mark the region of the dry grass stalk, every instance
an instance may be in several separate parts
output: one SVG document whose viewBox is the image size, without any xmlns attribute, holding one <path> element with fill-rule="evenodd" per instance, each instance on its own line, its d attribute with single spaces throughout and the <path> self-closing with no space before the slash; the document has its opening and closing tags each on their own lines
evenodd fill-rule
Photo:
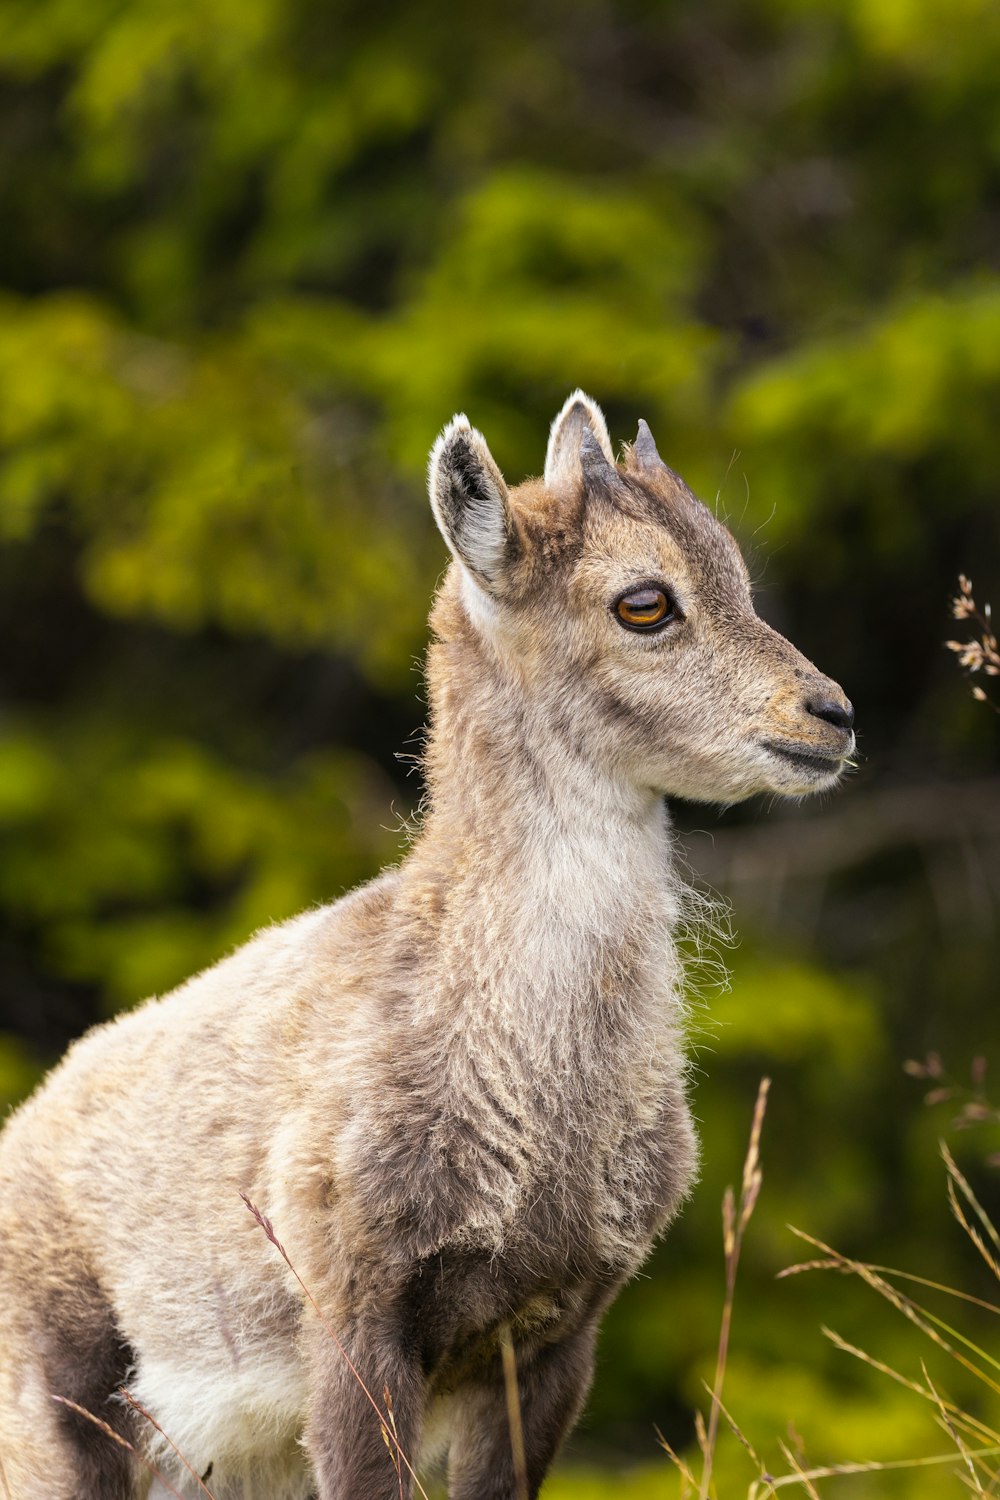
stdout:
<svg viewBox="0 0 1000 1500">
<path fill-rule="evenodd" d="M 184 1498 L 165 1477 L 156 1466 L 131 1443 L 104 1421 L 86 1408 L 68 1398 L 53 1393 L 51 1399 L 66 1407 L 93 1424 L 117 1445 L 131 1453 L 176 1500 L 184 1500 Z M 210 1500 L 216 1500 L 213 1495 Z"/>
<path fill-rule="evenodd" d="M 1000 1393 L 1000 1386 L 982 1365 L 1000 1370 L 1000 1362 L 966 1335 L 894 1287 L 887 1277 L 904 1279 L 973 1304 L 996 1315 L 1000 1307 L 923 1278 L 849 1259 L 811 1236 L 793 1229 L 796 1235 L 822 1252 L 822 1257 L 786 1269 L 781 1275 L 795 1274 L 808 1269 L 831 1269 L 858 1276 L 900 1311 L 935 1344 L 992 1391 Z M 924 1384 L 911 1380 L 824 1327 L 823 1333 L 839 1348 L 855 1356 L 933 1404 L 937 1422 L 949 1436 L 963 1464 L 958 1476 L 971 1493 L 981 1496 L 997 1493 L 998 1473 L 986 1460 L 1000 1458 L 1000 1435 L 984 1421 L 969 1414 L 940 1393 L 922 1361 Z M 947 1174 L 948 1199 L 957 1220 L 994 1274 L 1000 1277 L 1000 1236 L 944 1142 L 940 1147 Z M 932 1054 L 925 1064 L 908 1064 L 907 1071 L 922 1077 L 941 1077 L 940 1061 Z M 880 1465 L 885 1468 L 916 1468 L 935 1463 L 955 1463 L 954 1453 L 937 1457 Z M 990 1447 L 970 1448 L 968 1441 L 992 1440 Z M 857 1472 L 857 1466 L 841 1465 L 836 1472 Z M 985 1068 L 980 1068 L 977 1083 L 981 1088 Z M 963 1349 L 975 1355 L 979 1364 L 967 1357 Z M 989 1487 L 983 1488 L 983 1475 Z"/>
<path fill-rule="evenodd" d="M 734 1435 L 743 1447 L 759 1472 L 759 1482 L 755 1481 L 748 1492 L 748 1500 L 756 1500 L 761 1493 L 760 1485 L 764 1486 L 764 1493 L 773 1496 L 775 1492 L 772 1478 L 750 1441 L 720 1398 L 718 1404 L 721 1412 Z M 706 1392 L 711 1396 L 713 1390 L 703 1381 Z"/>
<path fill-rule="evenodd" d="M 975 1227 L 969 1224 L 958 1200 L 958 1192 L 962 1194 L 981 1226 L 994 1250 L 1000 1255 L 1000 1236 L 989 1217 L 978 1201 L 966 1179 L 955 1162 L 946 1144 L 942 1140 L 940 1149 L 948 1174 L 948 1194 L 953 1213 L 995 1276 L 1000 1280 L 1000 1263 Z"/>
<path fill-rule="evenodd" d="M 718 1429 L 722 1392 L 727 1362 L 737 1273 L 743 1236 L 756 1204 L 762 1181 L 760 1162 L 760 1142 L 770 1083 L 770 1078 L 763 1078 L 760 1083 L 753 1116 L 749 1145 L 744 1164 L 739 1204 L 737 1209 L 732 1188 L 727 1188 L 723 1201 L 723 1231 L 726 1274 L 725 1294 L 707 1432 L 699 1435 L 703 1456 L 703 1466 L 698 1500 L 708 1500 Z"/>
<path fill-rule="evenodd" d="M 802 1485 L 803 1480 L 814 1482 L 819 1479 L 848 1477 L 854 1475 L 908 1471 L 923 1468 L 943 1467 L 955 1464 L 955 1454 L 950 1452 L 921 1458 L 884 1461 L 852 1462 L 812 1468 L 774 1478 L 772 1483 L 775 1490 Z M 1000 1451 L 997 1447 L 977 1450 L 968 1450 L 971 1458 L 978 1460 L 988 1456 L 994 1456 Z"/>
<path fill-rule="evenodd" d="M 975 603 L 971 581 L 966 575 L 959 575 L 959 593 L 951 601 L 953 619 L 966 621 L 975 631 L 973 638 L 964 642 L 949 640 L 945 642 L 946 648 L 957 654 L 960 666 L 971 674 L 980 672 L 989 677 L 1000 677 L 1000 647 L 993 630 L 991 608 L 988 602 L 981 610 Z M 1000 707 L 979 684 L 974 684 L 971 689 L 973 697 L 1000 712 Z"/>
<path fill-rule="evenodd" d="M 688 1500 L 689 1496 L 694 1494 L 697 1488 L 697 1483 L 691 1470 L 683 1458 L 678 1454 L 658 1427 L 654 1427 L 657 1439 L 680 1475 L 681 1483 L 680 1500 Z"/>
<path fill-rule="evenodd" d="M 868 1263 L 870 1270 L 883 1276 L 898 1278 L 968 1303 L 995 1316 L 1000 1316 L 1000 1307 L 975 1295 L 919 1275 L 874 1263 Z M 777 1273 L 776 1280 L 815 1270 L 846 1270 L 841 1264 L 831 1258 L 818 1258 L 794 1264 Z"/>
<path fill-rule="evenodd" d="M 130 1408 L 139 1414 L 160 1434 L 195 1480 L 204 1495 L 208 1496 L 210 1500 L 216 1500 L 202 1478 L 154 1417 L 126 1388 L 120 1386 L 118 1394 L 126 1401 Z"/>
<path fill-rule="evenodd" d="M 930 1376 L 925 1362 L 921 1360 L 921 1368 L 928 1388 L 932 1394 L 939 1410 L 942 1424 L 957 1448 L 969 1472 L 974 1490 L 980 1497 L 984 1494 L 978 1474 L 967 1449 L 949 1415 L 946 1404 L 939 1395 Z"/>
<path fill-rule="evenodd" d="M 384 1423 L 381 1429 L 384 1442 L 389 1452 L 397 1476 L 400 1500 L 404 1500 L 403 1470 L 398 1455 L 390 1441 L 390 1435 Z M 383 1398 L 388 1419 L 392 1432 L 392 1437 L 398 1448 L 398 1437 L 391 1394 L 387 1383 L 383 1384 Z"/>
<path fill-rule="evenodd" d="M 715 1494 L 711 1481 L 720 1412 L 759 1473 L 748 1489 L 748 1500 L 757 1500 L 793 1485 L 820 1500 L 816 1484 L 821 1479 L 956 1465 L 956 1453 L 963 1466 L 954 1473 L 971 1493 L 980 1496 L 1000 1494 L 1000 1472 L 987 1461 L 1000 1459 L 1000 1433 L 940 1393 L 922 1363 L 925 1384 L 905 1376 L 824 1327 L 823 1334 L 839 1347 L 935 1406 L 935 1420 L 949 1436 L 955 1451 L 912 1459 L 844 1463 L 806 1469 L 786 1443 L 780 1444 L 790 1472 L 777 1476 L 770 1473 L 723 1403 L 721 1393 L 727 1358 L 736 1270 L 743 1236 L 761 1187 L 759 1146 L 768 1086 L 766 1079 L 761 1082 L 745 1166 L 738 1211 L 732 1190 L 728 1188 L 723 1200 L 723 1225 L 727 1278 L 715 1381 L 709 1389 L 713 1406 L 708 1426 L 696 1412 L 696 1431 L 704 1465 L 697 1495 L 702 1500 Z M 897 1289 L 887 1278 L 909 1281 L 1000 1316 L 1000 1306 L 917 1275 L 853 1260 L 812 1236 L 789 1225 L 793 1233 L 820 1252 L 820 1257 L 793 1265 L 778 1273 L 782 1277 L 818 1269 L 858 1276 L 907 1317 L 929 1339 L 994 1392 L 1000 1393 L 1000 1385 L 962 1350 L 969 1350 L 984 1364 L 1000 1370 L 1000 1362 L 957 1329 Z M 1000 1236 L 944 1143 L 940 1146 L 947 1173 L 948 1195 L 956 1218 L 992 1270 L 1000 1277 Z M 681 1477 L 681 1500 L 694 1493 L 695 1478 L 687 1464 L 657 1429 L 657 1437 Z M 939 1059 L 932 1053 L 925 1063 L 906 1064 L 913 1076 L 939 1078 L 944 1074 Z M 973 1085 L 979 1092 L 983 1089 L 985 1065 L 973 1068 Z"/>
<path fill-rule="evenodd" d="M 796 1456 L 784 1441 L 780 1441 L 780 1446 L 784 1457 L 792 1470 L 792 1474 L 787 1477 L 799 1483 L 812 1500 L 822 1500 L 813 1481 L 818 1476 L 815 1471 L 809 1472 L 803 1470 Z"/>
<path fill-rule="evenodd" d="M 381 1409 L 356 1367 L 343 1343 L 322 1311 L 312 1293 L 295 1267 L 275 1232 L 271 1221 L 249 1198 L 244 1192 L 241 1197 L 266 1237 L 277 1250 L 298 1283 L 325 1331 L 333 1341 L 365 1396 L 379 1418 L 383 1437 L 392 1456 L 393 1448 L 399 1461 L 411 1476 L 422 1500 L 429 1500 L 428 1495 L 398 1440 L 395 1431 L 395 1424 L 389 1413 Z"/>
<path fill-rule="evenodd" d="M 914 1380 L 875 1358 L 866 1351 L 848 1342 L 833 1330 L 823 1325 L 822 1332 L 836 1348 L 853 1356 L 928 1401 L 933 1401 L 934 1397 L 931 1391 Z M 953 1421 L 965 1432 L 979 1441 L 991 1442 L 1000 1445 L 1000 1433 L 981 1420 L 967 1413 L 950 1401 L 944 1401 Z M 993 1452 L 1000 1453 L 1000 1447 L 996 1447 Z"/>
<path fill-rule="evenodd" d="M 801 1230 L 788 1226 L 793 1234 L 822 1251 L 831 1266 L 850 1274 L 855 1274 L 893 1305 L 939 1347 L 999 1395 L 1000 1387 L 985 1371 L 968 1359 L 943 1336 L 945 1332 L 951 1339 L 964 1345 L 984 1361 L 1000 1370 L 1000 1363 L 963 1334 L 940 1318 L 896 1289 L 868 1264 L 852 1260 Z M 786 1274 L 795 1268 L 787 1268 Z"/>
<path fill-rule="evenodd" d="M 705 1466 L 709 1461 L 709 1451 L 708 1434 L 703 1414 L 700 1410 L 696 1410 L 694 1416 L 696 1440 L 702 1457 L 703 1471 Z"/>
<path fill-rule="evenodd" d="M 515 1350 L 509 1325 L 505 1325 L 501 1332 L 500 1343 L 509 1429 L 510 1433 L 517 1500 L 529 1500 L 529 1489 L 520 1397 L 518 1387 Z"/>
</svg>

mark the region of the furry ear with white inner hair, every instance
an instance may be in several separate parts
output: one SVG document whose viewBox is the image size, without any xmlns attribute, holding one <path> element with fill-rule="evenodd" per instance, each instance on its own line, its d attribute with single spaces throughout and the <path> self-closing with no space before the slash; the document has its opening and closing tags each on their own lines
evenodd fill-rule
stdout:
<svg viewBox="0 0 1000 1500">
<path fill-rule="evenodd" d="M 611 465 L 615 463 L 612 443 L 603 414 L 597 404 L 579 388 L 571 394 L 551 425 L 544 471 L 544 481 L 547 486 L 559 485 L 580 478 L 580 446 L 588 434 L 595 440 Z"/>
<path fill-rule="evenodd" d="M 518 550 L 517 532 L 509 502 L 507 486 L 482 434 L 473 428 L 464 414 L 457 414 L 444 429 L 432 449 L 429 464 L 429 494 L 436 521 L 451 551 L 488 592 L 497 591 Z"/>
</svg>

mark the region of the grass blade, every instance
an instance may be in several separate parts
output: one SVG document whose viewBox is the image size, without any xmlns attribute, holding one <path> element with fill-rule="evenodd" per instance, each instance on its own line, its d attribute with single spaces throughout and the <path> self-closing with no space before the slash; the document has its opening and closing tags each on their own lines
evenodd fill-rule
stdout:
<svg viewBox="0 0 1000 1500">
<path fill-rule="evenodd" d="M 155 1428 L 178 1457 L 183 1465 L 193 1477 L 203 1493 L 211 1500 L 216 1500 L 202 1478 L 153 1416 L 126 1388 L 121 1387 L 118 1394 L 127 1402 L 129 1406 Z"/>
<path fill-rule="evenodd" d="M 507 1411 L 511 1441 L 515 1483 L 516 1500 L 530 1500 L 521 1408 L 517 1378 L 516 1357 L 509 1325 L 505 1325 L 501 1333 L 501 1351 Z"/>
<path fill-rule="evenodd" d="M 391 1429 L 388 1414 L 382 1411 L 352 1360 L 345 1346 L 319 1306 L 310 1290 L 292 1262 L 274 1230 L 272 1223 L 250 1199 L 246 1194 L 241 1192 L 240 1197 L 272 1245 L 276 1248 L 304 1293 L 325 1331 L 333 1341 L 365 1396 L 379 1418 L 383 1433 L 392 1443 L 400 1460 L 410 1474 L 418 1491 L 423 1500 L 430 1500 L 396 1436 L 393 1423 Z"/>
<path fill-rule="evenodd" d="M 727 1188 L 723 1203 L 724 1250 L 726 1273 L 725 1292 L 708 1426 L 703 1438 L 699 1435 L 704 1457 L 699 1500 L 708 1500 L 721 1405 L 721 1397 L 728 1357 L 737 1270 L 744 1233 L 754 1210 L 762 1182 L 759 1148 L 771 1079 L 765 1077 L 761 1079 L 755 1104 L 748 1148 L 744 1163 L 738 1213 L 731 1188 Z"/>
<path fill-rule="evenodd" d="M 156 1466 L 131 1443 L 117 1432 L 107 1423 L 86 1408 L 68 1398 L 53 1393 L 52 1399 L 89 1421 L 119 1446 L 132 1454 L 176 1500 L 185 1499 L 166 1478 Z M 212 1500 L 211 1492 L 207 1491 Z"/>
<path fill-rule="evenodd" d="M 943 1424 L 956 1446 L 969 1472 L 975 1492 L 982 1497 L 984 1493 L 977 1473 L 968 1451 L 950 1418 L 945 1404 L 940 1397 L 932 1381 L 925 1364 L 922 1360 L 921 1367 L 928 1387 L 937 1403 Z"/>
</svg>

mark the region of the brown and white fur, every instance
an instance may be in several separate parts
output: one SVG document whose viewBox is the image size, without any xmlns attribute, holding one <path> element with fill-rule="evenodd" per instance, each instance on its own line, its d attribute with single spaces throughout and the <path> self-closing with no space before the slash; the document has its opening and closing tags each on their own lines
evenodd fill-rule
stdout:
<svg viewBox="0 0 1000 1500">
<path fill-rule="evenodd" d="M 645 424 L 619 468 L 599 408 L 577 391 L 553 423 L 543 478 L 509 491 L 481 435 L 456 416 L 433 448 L 431 505 L 454 558 L 433 608 L 426 818 L 405 861 L 345 899 L 272 928 L 178 990 L 86 1035 L 0 1137 L 0 1491 L 15 1500 L 135 1500 L 148 1492 L 148 1474 L 99 1430 L 51 1397 L 69 1397 L 148 1450 L 180 1490 L 196 1492 L 164 1443 L 116 1397 L 125 1382 L 222 1500 L 390 1500 L 402 1491 L 380 1424 L 339 1350 L 239 1198 L 259 1203 L 377 1401 L 389 1389 L 401 1447 L 414 1462 L 434 1438 L 447 1449 L 452 1500 L 512 1500 L 515 1488 L 498 1342 L 509 1328 L 516 1352 L 531 1495 L 535 1493 L 588 1391 L 598 1321 L 690 1190 L 698 1155 L 685 1094 L 681 970 L 674 943 L 681 893 L 663 794 L 730 803 L 763 791 L 797 796 L 834 786 L 854 745 L 843 692 L 754 614 L 744 563 L 731 536 L 660 460 Z M 618 616 L 618 600 L 640 589 L 663 591 L 671 612 L 661 627 L 636 631 Z"/>
</svg>

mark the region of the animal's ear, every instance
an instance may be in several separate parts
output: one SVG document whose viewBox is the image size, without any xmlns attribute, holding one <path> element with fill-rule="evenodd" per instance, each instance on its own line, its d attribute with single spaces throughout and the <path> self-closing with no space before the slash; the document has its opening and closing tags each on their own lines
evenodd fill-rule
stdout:
<svg viewBox="0 0 1000 1500">
<path fill-rule="evenodd" d="M 472 427 L 464 414 L 459 414 L 445 427 L 431 451 L 429 466 L 429 491 L 432 508 L 439 527 L 451 551 L 488 591 L 497 591 L 518 550 L 518 540 L 505 481 L 481 433 Z"/>
<path fill-rule="evenodd" d="M 587 438 L 597 445 L 609 463 L 614 466 L 614 453 L 604 416 L 595 402 L 579 388 L 567 400 L 551 425 L 544 472 L 544 481 L 547 486 L 556 486 L 578 479 L 581 472 L 580 448 Z"/>
</svg>

